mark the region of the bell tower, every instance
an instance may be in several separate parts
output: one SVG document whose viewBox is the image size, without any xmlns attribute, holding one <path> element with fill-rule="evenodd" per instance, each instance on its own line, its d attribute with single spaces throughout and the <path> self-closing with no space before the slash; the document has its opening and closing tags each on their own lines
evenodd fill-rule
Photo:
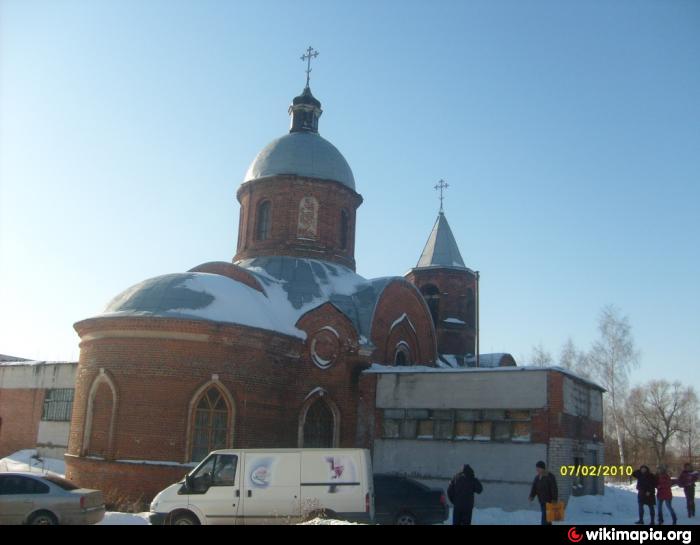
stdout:
<svg viewBox="0 0 700 545">
<path fill-rule="evenodd" d="M 476 356 L 478 349 L 478 295 L 479 273 L 469 268 L 465 265 L 443 209 L 443 191 L 448 185 L 441 179 L 435 188 L 440 190 L 441 204 L 439 214 L 416 266 L 405 275 L 407 280 L 416 286 L 423 296 L 430 310 L 436 332 L 439 357 L 450 364 L 464 365 L 464 358 Z"/>
</svg>

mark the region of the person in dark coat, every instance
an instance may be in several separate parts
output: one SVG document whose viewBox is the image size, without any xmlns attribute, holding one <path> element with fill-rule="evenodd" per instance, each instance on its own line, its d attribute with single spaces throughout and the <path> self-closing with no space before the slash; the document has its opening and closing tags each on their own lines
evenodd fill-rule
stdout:
<svg viewBox="0 0 700 545">
<path fill-rule="evenodd" d="M 453 525 L 471 525 L 472 513 L 474 505 L 474 495 L 479 494 L 483 491 L 483 487 L 481 483 L 475 476 L 473 469 L 466 463 L 460 472 L 455 475 L 449 484 L 447 491 L 447 495 L 453 506 Z"/>
<path fill-rule="evenodd" d="M 538 461 L 536 465 L 537 476 L 534 479 L 529 497 L 529 501 L 533 501 L 536 496 L 540 502 L 542 516 L 541 521 L 541 525 L 551 525 L 551 522 L 547 522 L 546 517 L 546 503 L 558 502 L 558 489 L 556 479 L 554 475 L 546 469 L 546 464 L 542 461 Z"/>
<path fill-rule="evenodd" d="M 683 470 L 679 475 L 677 483 L 679 487 L 683 489 L 685 494 L 688 517 L 692 519 L 695 515 L 695 484 L 698 479 L 698 472 L 693 470 L 691 464 L 686 463 Z"/>
<path fill-rule="evenodd" d="M 657 482 L 656 476 L 652 473 L 646 465 L 642 465 L 638 470 L 635 470 L 632 474 L 637 480 L 639 519 L 635 524 L 644 524 L 644 505 L 648 506 L 650 513 L 650 524 L 654 525 L 655 509 L 655 494 Z"/>
</svg>

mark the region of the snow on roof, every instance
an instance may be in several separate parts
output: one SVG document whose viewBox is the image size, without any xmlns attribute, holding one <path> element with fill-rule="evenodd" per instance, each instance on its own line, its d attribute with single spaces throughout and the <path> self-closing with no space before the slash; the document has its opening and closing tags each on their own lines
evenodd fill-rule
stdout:
<svg viewBox="0 0 700 545">
<path fill-rule="evenodd" d="M 227 276 L 201 272 L 193 272 L 170 274 L 148 279 L 118 294 L 97 317 L 124 317 L 147 316 L 205 320 L 249 326 L 305 339 L 307 335 L 295 325 L 304 314 L 326 303 L 331 303 L 352 322 L 361 338 L 368 343 L 373 313 L 382 291 L 393 280 L 405 281 L 401 276 L 367 280 L 347 267 L 322 261 L 281 256 L 273 256 L 243 260 L 235 263 L 256 277 L 263 289 L 263 293 Z"/>
<path fill-rule="evenodd" d="M 8 355 L 0 354 L 0 363 L 5 362 L 13 362 L 26 361 L 30 361 L 27 359 Z"/>
<path fill-rule="evenodd" d="M 16 361 L 0 361 L 0 366 L 27 366 L 50 365 L 77 365 L 78 362 L 74 361 L 46 361 L 24 360 L 20 360 Z"/>
<path fill-rule="evenodd" d="M 267 289 L 265 294 L 231 278 L 216 274 L 188 272 L 164 275 L 146 280 L 126 290 L 113 299 L 99 317 L 120 317 L 149 316 L 205 320 L 217 322 L 231 323 L 275 331 L 295 337 L 305 338 L 305 333 L 295 327 L 296 319 L 290 312 L 289 305 L 282 300 L 274 289 Z"/>
<path fill-rule="evenodd" d="M 457 368 L 441 367 L 434 367 L 422 365 L 406 366 L 394 366 L 374 363 L 362 373 L 381 374 L 401 373 L 406 374 L 441 373 L 483 373 L 506 372 L 531 372 L 556 371 L 570 376 L 604 392 L 606 390 L 594 382 L 578 375 L 566 369 L 556 366 L 547 367 L 531 366 L 512 366 L 496 367 L 492 368 L 488 367 L 461 367 Z"/>
</svg>

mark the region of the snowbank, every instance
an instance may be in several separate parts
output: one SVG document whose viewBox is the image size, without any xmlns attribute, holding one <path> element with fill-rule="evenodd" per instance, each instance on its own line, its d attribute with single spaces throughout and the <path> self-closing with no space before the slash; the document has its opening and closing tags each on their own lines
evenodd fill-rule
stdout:
<svg viewBox="0 0 700 545">
<path fill-rule="evenodd" d="M 25 472 L 48 473 L 54 474 L 63 477 L 65 476 L 65 464 L 63 460 L 47 458 L 40 459 L 32 458 L 38 454 L 35 449 L 26 449 L 14 453 L 4 458 L 0 459 L 0 472 Z"/>
</svg>

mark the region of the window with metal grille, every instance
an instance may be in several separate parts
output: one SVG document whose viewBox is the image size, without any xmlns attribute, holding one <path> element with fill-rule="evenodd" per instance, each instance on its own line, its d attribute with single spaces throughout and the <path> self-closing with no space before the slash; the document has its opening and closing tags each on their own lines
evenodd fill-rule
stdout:
<svg viewBox="0 0 700 545">
<path fill-rule="evenodd" d="M 44 421 L 63 421 L 67 422 L 71 420 L 74 392 L 74 388 L 62 388 L 60 389 L 51 389 L 47 390 L 44 401 L 42 419 Z"/>
</svg>

